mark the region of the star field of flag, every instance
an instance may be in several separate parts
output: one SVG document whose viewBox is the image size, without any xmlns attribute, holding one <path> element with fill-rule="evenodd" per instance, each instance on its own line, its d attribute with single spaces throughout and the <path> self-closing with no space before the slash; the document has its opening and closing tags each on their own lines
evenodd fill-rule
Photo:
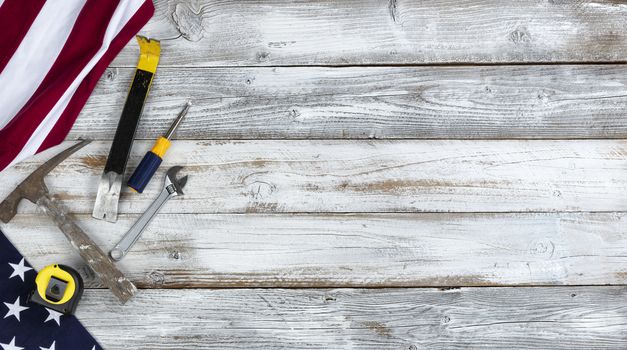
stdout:
<svg viewBox="0 0 627 350">
<path fill-rule="evenodd" d="M 39 305 L 28 302 L 28 296 L 35 286 L 36 271 L 30 267 L 24 258 L 0 231 L 0 350 L 63 350 L 67 349 L 76 350 L 96 350 L 101 348 L 94 339 L 81 324 L 75 316 L 67 316 Z"/>
</svg>

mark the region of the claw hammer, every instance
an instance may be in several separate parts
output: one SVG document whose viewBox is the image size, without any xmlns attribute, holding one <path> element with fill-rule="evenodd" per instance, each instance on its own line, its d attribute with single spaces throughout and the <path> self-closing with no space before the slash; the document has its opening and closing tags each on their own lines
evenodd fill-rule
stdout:
<svg viewBox="0 0 627 350">
<path fill-rule="evenodd" d="M 123 275 L 109 258 L 98 246 L 71 218 L 66 208 L 49 194 L 44 178 L 48 173 L 69 156 L 89 143 L 88 139 L 77 144 L 56 155 L 37 169 L 22 182 L 0 205 L 0 221 L 7 223 L 16 215 L 18 204 L 22 199 L 26 199 L 36 204 L 53 220 L 85 262 L 96 274 L 105 286 L 109 288 L 113 293 L 123 304 L 127 301 L 138 291 L 130 280 Z"/>
</svg>

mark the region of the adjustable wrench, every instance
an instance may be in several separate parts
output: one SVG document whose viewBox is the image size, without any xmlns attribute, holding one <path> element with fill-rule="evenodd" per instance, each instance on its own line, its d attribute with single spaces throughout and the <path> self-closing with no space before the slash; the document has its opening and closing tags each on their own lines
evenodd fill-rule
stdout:
<svg viewBox="0 0 627 350">
<path fill-rule="evenodd" d="M 123 237 L 120 241 L 109 253 L 113 260 L 118 261 L 122 259 L 139 239 L 144 230 L 166 202 L 173 197 L 184 194 L 182 190 L 188 180 L 188 175 L 177 181 L 176 174 L 184 167 L 176 166 L 169 169 L 166 174 L 164 188 L 156 199 L 127 233 Z"/>
</svg>

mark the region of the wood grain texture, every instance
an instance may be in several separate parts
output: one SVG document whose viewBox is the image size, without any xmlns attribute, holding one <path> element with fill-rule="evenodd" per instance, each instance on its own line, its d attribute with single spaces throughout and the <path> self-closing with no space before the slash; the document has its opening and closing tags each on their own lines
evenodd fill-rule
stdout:
<svg viewBox="0 0 627 350">
<path fill-rule="evenodd" d="M 124 307 L 105 301 L 109 297 L 104 290 L 87 290 L 77 316 L 106 349 L 394 349 L 550 349 L 624 349 L 627 345 L 624 329 L 627 325 L 626 289 L 619 287 L 558 287 L 554 288 L 467 288 L 447 290 L 430 289 L 338 290 L 159 290 L 143 291 Z"/>
<path fill-rule="evenodd" d="M 190 175 L 184 196 L 174 198 L 162 208 L 162 213 L 209 213 L 380 212 L 442 212 L 627 211 L 627 144 L 622 140 L 548 141 L 483 141 L 428 140 L 416 141 L 175 141 L 163 164 L 142 195 L 123 191 L 120 203 L 120 214 L 142 213 L 162 189 L 164 173 L 172 165 L 186 165 L 182 173 Z M 58 166 L 46 179 L 52 193 L 59 195 L 73 213 L 91 213 L 98 182 L 109 150 L 109 142 L 94 142 Z M 21 163 L 0 173 L 0 198 L 4 198 L 15 186 L 41 163 L 42 156 Z M 136 141 L 127 172 L 127 177 L 153 143 Z"/>
<path fill-rule="evenodd" d="M 252 214 L 229 215 L 187 214 L 162 214 L 156 217 L 138 243 L 117 266 L 141 288 L 163 288 L 302 287 L 312 288 L 345 287 L 394 287 L 532 285 L 584 285 L 627 284 L 627 216 L 623 213 L 573 213 L 569 214 L 373 214 L 351 215 L 274 215 Z M 78 268 L 85 265 L 62 238 L 55 226 L 47 218 L 25 213 L 16 217 L 10 224 L 2 226 L 2 230 L 36 269 L 60 261 Z M 139 215 L 123 215 L 116 224 L 103 223 L 81 214 L 77 221 L 104 250 L 109 251 L 137 219 Z M 89 285 L 95 286 L 93 278 L 88 278 Z"/>
<path fill-rule="evenodd" d="M 316 67 L 263 68 L 161 68 L 157 75 L 136 136 L 153 140 L 164 133 L 187 99 L 193 100 L 195 104 L 175 135 L 179 139 L 336 139 L 452 138 L 459 139 L 627 138 L 627 65 L 603 65 L 581 66 L 549 66 L 447 67 L 367 67 L 322 68 Z M 110 68 L 104 75 L 73 128 L 69 138 L 112 139 L 115 132 L 133 74 L 130 68 Z"/>
<path fill-rule="evenodd" d="M 183 196 L 168 203 L 136 247 L 118 266 L 143 289 L 124 308 L 99 284 L 51 221 L 36 212 L 33 204 L 23 203 L 16 218 L 1 229 L 36 268 L 59 261 L 78 267 L 90 282 L 77 315 L 106 349 L 590 349 L 627 349 L 627 267 L 627 174 L 626 142 L 627 134 L 627 60 L 627 4 L 621 0 L 531 1 L 465 0 L 458 1 L 362 0 L 268 1 L 162 0 L 155 2 L 156 14 L 141 33 L 162 40 L 163 55 L 138 137 L 151 140 L 136 142 L 127 176 L 189 98 L 196 102 L 161 170 L 143 195 L 123 192 L 118 224 L 95 221 L 90 216 L 97 186 L 138 55 L 137 45 L 131 42 L 108 69 L 68 138 L 90 137 L 99 140 L 60 165 L 46 178 L 50 189 L 76 215 L 78 222 L 103 249 L 109 250 L 158 194 L 166 168 L 183 164 L 191 178 Z M 0 199 L 42 163 L 44 154 L 0 173 Z M 366 289 L 319 289 L 330 287 L 370 288 Z M 549 139 L 588 139 L 555 142 Z"/>
<path fill-rule="evenodd" d="M 194 1 L 169 0 L 156 2 L 157 13 L 141 33 L 164 41 L 160 66 L 340 65 L 385 64 L 547 62 L 624 61 L 627 54 L 627 6 L 623 1 L 609 0 L 558 1 L 533 0 L 529 1 L 469 0 L 456 1 L 444 0 L 421 2 L 406 0 L 361 0 L 289 1 L 285 0 L 227 1 L 202 0 Z M 137 59 L 136 44 L 124 50 L 113 65 L 134 67 Z"/>
</svg>

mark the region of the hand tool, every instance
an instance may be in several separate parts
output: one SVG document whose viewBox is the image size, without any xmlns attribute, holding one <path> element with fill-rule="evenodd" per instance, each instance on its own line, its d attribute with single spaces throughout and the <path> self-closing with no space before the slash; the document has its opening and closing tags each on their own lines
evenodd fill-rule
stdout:
<svg viewBox="0 0 627 350">
<path fill-rule="evenodd" d="M 132 84 L 130 88 L 112 144 L 106 164 L 99 184 L 97 196 L 93 212 L 94 218 L 111 222 L 117 222 L 118 203 L 124 174 L 136 130 L 157 66 L 160 54 L 160 45 L 159 41 L 137 36 L 140 48 L 140 57 Z"/>
<path fill-rule="evenodd" d="M 57 225 L 80 255 L 85 262 L 96 274 L 105 286 L 111 289 L 114 295 L 123 303 L 129 300 L 137 291 L 136 287 L 122 273 L 109 258 L 97 245 L 72 219 L 66 208 L 56 199 L 51 197 L 43 178 L 62 161 L 89 143 L 89 140 L 84 140 L 58 154 L 43 164 L 24 180 L 0 205 L 0 220 L 6 224 L 16 215 L 19 202 L 24 198 L 38 205 Z"/>
<path fill-rule="evenodd" d="M 170 140 L 173 134 L 184 118 L 192 104 L 189 100 L 184 108 L 172 124 L 166 134 L 157 140 L 151 151 L 148 151 L 128 181 L 128 186 L 139 193 L 142 193 L 146 186 L 150 181 L 153 176 L 160 165 L 170 145 Z"/>
<path fill-rule="evenodd" d="M 79 273 L 71 267 L 63 265 L 49 265 L 40 271 L 37 275 L 35 281 L 35 289 L 29 297 L 30 301 L 61 313 L 68 315 L 74 313 L 83 294 L 84 288 L 83 280 Z"/>
<path fill-rule="evenodd" d="M 182 189 L 187 182 L 188 176 L 185 176 L 179 180 L 176 179 L 176 174 L 184 167 L 178 166 L 174 166 L 167 171 L 165 178 L 165 184 L 163 189 L 159 195 L 146 211 L 133 226 L 123 237 L 117 245 L 110 251 L 110 255 L 113 260 L 117 261 L 121 260 L 138 240 L 145 229 L 164 204 L 171 198 L 180 195 L 184 194 Z"/>
</svg>

